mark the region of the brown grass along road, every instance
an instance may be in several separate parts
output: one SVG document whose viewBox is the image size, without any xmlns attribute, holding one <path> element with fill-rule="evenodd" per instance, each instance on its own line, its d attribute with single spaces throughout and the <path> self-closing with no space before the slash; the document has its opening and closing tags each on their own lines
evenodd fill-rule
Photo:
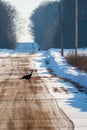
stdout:
<svg viewBox="0 0 87 130">
<path fill-rule="evenodd" d="M 37 71 L 34 71 L 30 82 L 23 80 L 20 79 L 23 75 L 28 73 L 31 72 L 32 69 L 34 65 L 32 61 L 32 56 L 34 55 L 30 55 L 26 54 L 25 55 L 15 56 L 11 56 L 1 57 L 0 70 L 0 130 L 73 130 L 73 124 L 70 120 L 65 114 L 59 107 L 56 100 L 51 96 L 45 84 L 38 75 Z M 31 57 L 29 61 L 29 59 L 28 57 Z"/>
</svg>

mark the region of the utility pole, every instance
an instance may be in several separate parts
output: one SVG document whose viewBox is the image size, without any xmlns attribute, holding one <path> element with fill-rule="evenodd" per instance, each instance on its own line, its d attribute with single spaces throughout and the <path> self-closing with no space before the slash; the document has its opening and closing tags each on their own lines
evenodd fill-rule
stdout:
<svg viewBox="0 0 87 130">
<path fill-rule="evenodd" d="M 61 45 L 61 55 L 64 56 L 63 43 L 63 38 L 62 25 L 62 21 L 61 8 L 61 1 L 59 1 L 59 23 L 60 33 Z"/>
<path fill-rule="evenodd" d="M 75 0 L 75 26 L 76 24 L 75 31 L 75 56 L 77 56 L 78 52 L 77 54 L 78 42 L 78 0 Z"/>
</svg>

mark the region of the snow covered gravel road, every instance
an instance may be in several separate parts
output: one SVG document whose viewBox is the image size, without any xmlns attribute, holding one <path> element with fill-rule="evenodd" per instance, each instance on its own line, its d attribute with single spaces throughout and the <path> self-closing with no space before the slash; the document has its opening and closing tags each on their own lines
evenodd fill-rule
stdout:
<svg viewBox="0 0 87 130">
<path fill-rule="evenodd" d="M 56 77 L 52 77 L 52 76 L 44 66 L 44 63 L 40 70 L 40 68 L 39 68 L 36 60 L 38 59 L 39 55 L 39 53 L 31 54 L 26 53 L 24 54 L 14 55 L 10 55 L 4 56 L 3 54 L 0 58 L 0 130 L 73 130 L 74 128 L 73 124 L 72 122 L 60 107 L 59 108 L 58 102 L 50 92 L 47 86 L 47 81 L 45 81 L 51 77 L 50 82 L 51 84 L 51 79 L 56 80 Z M 31 70 L 33 70 L 33 74 L 31 80 L 29 81 L 21 80 L 20 78 L 24 75 L 31 72 Z M 68 93 L 62 88 L 59 89 L 65 93 Z"/>
</svg>

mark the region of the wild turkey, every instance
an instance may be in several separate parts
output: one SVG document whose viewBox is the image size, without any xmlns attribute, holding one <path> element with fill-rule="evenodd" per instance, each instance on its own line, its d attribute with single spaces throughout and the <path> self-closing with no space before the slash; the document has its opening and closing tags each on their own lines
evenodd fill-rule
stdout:
<svg viewBox="0 0 87 130">
<path fill-rule="evenodd" d="M 20 79 L 24 79 L 27 80 L 31 79 L 32 74 L 33 70 L 30 74 L 25 75 Z"/>
</svg>

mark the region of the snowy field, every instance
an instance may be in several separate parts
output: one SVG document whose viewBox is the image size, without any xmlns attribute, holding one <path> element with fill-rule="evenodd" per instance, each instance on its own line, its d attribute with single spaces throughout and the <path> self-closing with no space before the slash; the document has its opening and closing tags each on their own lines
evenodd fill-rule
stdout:
<svg viewBox="0 0 87 130">
<path fill-rule="evenodd" d="M 84 87 L 85 93 L 79 92 L 77 88 L 72 84 L 70 82 L 66 82 L 62 79 L 57 79 L 56 81 L 52 80 L 52 82 L 46 81 L 48 88 L 50 92 L 54 97 L 56 99 L 58 99 L 58 103 L 61 108 L 62 108 L 69 118 L 73 121 L 75 126 L 75 130 L 87 130 L 87 73 L 84 72 L 79 70 L 74 67 L 73 67 L 67 63 L 65 59 L 61 56 L 60 51 L 60 49 L 50 49 L 46 51 L 38 51 L 39 46 L 35 43 L 34 45 L 32 44 L 26 44 L 28 45 L 20 44 L 18 45 L 16 50 L 0 49 L 0 56 L 11 55 L 11 54 L 16 55 L 20 53 L 31 53 L 38 52 L 40 53 L 36 53 L 37 58 L 36 59 L 35 63 L 37 68 L 41 69 L 45 68 L 43 69 L 51 68 L 56 75 L 56 76 L 65 78 L 70 79 L 70 80 L 75 82 Z M 62 86 L 68 89 L 69 90 L 69 94 L 54 92 L 53 91 L 54 85 L 57 88 L 61 86 Z M 79 49 L 79 53 L 82 53 L 84 50 L 86 54 L 87 53 L 86 49 Z M 43 74 L 45 73 L 41 74 L 42 75 L 49 76 L 50 78 L 50 74 L 47 72 L 48 73 Z M 46 65 L 45 61 L 49 61 L 49 64 Z M 67 54 L 67 50 L 64 51 L 65 55 Z"/>
</svg>

